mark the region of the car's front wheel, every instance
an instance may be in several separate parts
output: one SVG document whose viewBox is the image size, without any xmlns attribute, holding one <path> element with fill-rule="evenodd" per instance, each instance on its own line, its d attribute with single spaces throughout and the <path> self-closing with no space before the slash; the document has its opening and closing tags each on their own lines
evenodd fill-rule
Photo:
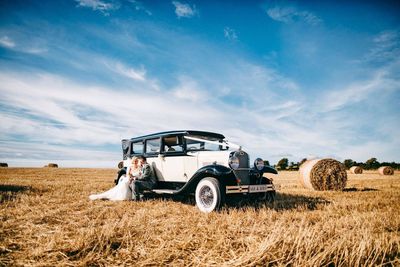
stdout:
<svg viewBox="0 0 400 267">
<path fill-rule="evenodd" d="M 210 177 L 206 177 L 201 180 L 198 184 L 196 188 L 195 195 L 196 204 L 200 211 L 207 213 L 214 211 L 218 209 L 222 206 L 223 202 L 223 193 L 221 190 L 221 186 L 218 180 L 214 178 Z"/>
<path fill-rule="evenodd" d="M 265 202 L 270 204 L 274 203 L 276 196 L 276 191 L 274 190 L 275 191 L 270 191 L 266 192 L 253 194 L 252 199 L 256 201 L 258 201 Z M 270 179 L 266 178 L 262 180 L 261 184 L 272 184 L 272 182 Z"/>
</svg>

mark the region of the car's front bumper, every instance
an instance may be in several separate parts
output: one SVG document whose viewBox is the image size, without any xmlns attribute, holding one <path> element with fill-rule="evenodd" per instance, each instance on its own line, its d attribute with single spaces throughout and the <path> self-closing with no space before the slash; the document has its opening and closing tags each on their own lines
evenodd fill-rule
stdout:
<svg viewBox="0 0 400 267">
<path fill-rule="evenodd" d="M 275 191 L 276 189 L 274 185 L 272 184 L 261 184 L 257 185 L 238 185 L 226 186 L 226 194 L 234 194 L 241 193 L 245 194 L 250 193 L 255 193 L 266 192 Z"/>
</svg>

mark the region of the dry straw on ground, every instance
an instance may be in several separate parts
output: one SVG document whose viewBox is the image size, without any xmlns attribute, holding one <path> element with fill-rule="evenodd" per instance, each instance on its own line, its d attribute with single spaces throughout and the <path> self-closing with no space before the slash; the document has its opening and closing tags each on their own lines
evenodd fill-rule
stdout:
<svg viewBox="0 0 400 267">
<path fill-rule="evenodd" d="M 350 168 L 350 172 L 353 174 L 362 174 L 363 172 L 363 171 L 362 167 L 358 166 L 353 166 Z"/>
<path fill-rule="evenodd" d="M 345 188 L 347 180 L 347 175 L 346 170 L 343 164 L 336 160 L 332 159 L 315 159 L 313 160 L 309 160 L 303 163 L 300 168 L 299 175 L 300 181 L 305 188 L 316 190 L 341 190 Z"/>
<path fill-rule="evenodd" d="M 392 167 L 388 166 L 383 166 L 378 169 L 378 173 L 382 175 L 394 175 L 394 169 Z"/>
<path fill-rule="evenodd" d="M 375 266 L 400 264 L 400 208 L 398 204 L 400 197 L 400 173 L 390 176 L 381 176 L 376 172 L 366 172 L 361 175 L 349 174 L 348 188 L 341 192 L 305 190 L 297 184 L 297 172 L 282 172 L 274 178 L 274 183 L 282 185 L 274 205 L 253 204 L 245 201 L 235 205 L 231 204 L 218 213 L 202 214 L 193 204 L 193 199 L 151 198 L 141 202 L 124 201 L 118 202 L 88 200 L 89 194 L 112 188 L 116 170 L 104 169 L 91 169 L 39 168 L 33 169 L 1 168 L 0 173 L 0 266 L 200 266 Z"/>
</svg>

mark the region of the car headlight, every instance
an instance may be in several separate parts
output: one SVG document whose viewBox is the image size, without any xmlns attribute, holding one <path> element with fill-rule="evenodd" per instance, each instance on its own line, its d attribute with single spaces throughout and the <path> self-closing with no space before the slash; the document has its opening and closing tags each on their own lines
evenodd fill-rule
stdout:
<svg viewBox="0 0 400 267">
<path fill-rule="evenodd" d="M 263 160 L 261 158 L 257 158 L 254 163 L 255 168 L 259 171 L 262 171 L 263 170 L 265 165 Z"/>
<path fill-rule="evenodd" d="M 229 162 L 229 166 L 233 169 L 235 170 L 239 168 L 239 160 L 236 156 L 232 156 L 231 158 L 230 156 Z"/>
</svg>

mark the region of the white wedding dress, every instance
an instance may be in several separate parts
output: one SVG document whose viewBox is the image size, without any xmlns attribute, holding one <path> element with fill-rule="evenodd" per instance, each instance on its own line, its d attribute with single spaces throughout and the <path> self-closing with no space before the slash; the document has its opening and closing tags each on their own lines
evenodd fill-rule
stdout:
<svg viewBox="0 0 400 267">
<path fill-rule="evenodd" d="M 89 200 L 104 199 L 113 201 L 130 200 L 132 199 L 132 193 L 128 176 L 124 175 L 120 177 L 120 178 L 117 185 L 109 190 L 99 194 L 93 194 L 89 196 Z M 134 176 L 140 175 L 138 170 L 136 174 L 136 172 L 130 173 Z M 130 169 L 128 168 L 127 173 L 129 173 Z"/>
</svg>

